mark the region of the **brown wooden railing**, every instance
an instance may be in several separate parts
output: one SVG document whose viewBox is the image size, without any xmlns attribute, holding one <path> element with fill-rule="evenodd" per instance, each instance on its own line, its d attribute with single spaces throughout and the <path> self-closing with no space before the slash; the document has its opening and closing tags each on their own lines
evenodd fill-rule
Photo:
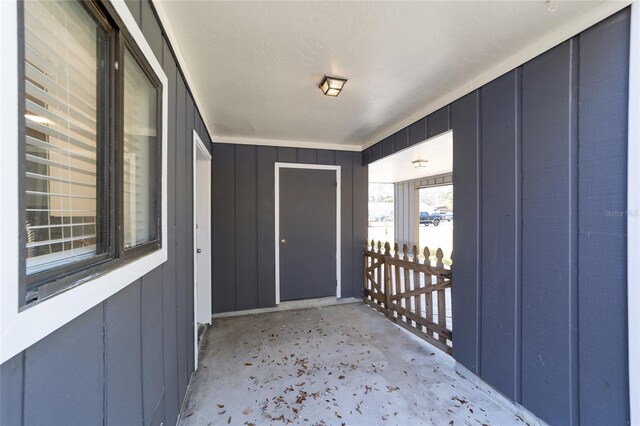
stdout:
<svg viewBox="0 0 640 426">
<path fill-rule="evenodd" d="M 444 267 L 442 250 L 437 248 L 435 265 L 431 264 L 429 247 L 425 247 L 420 255 L 415 244 L 410 254 L 405 244 L 400 252 L 396 243 L 392 252 L 389 243 L 385 243 L 384 250 L 381 242 L 372 242 L 364 251 L 364 302 L 381 312 L 393 321 L 447 353 L 452 353 L 451 297 L 450 290 L 452 285 L 451 276 L 451 269 Z"/>
</svg>

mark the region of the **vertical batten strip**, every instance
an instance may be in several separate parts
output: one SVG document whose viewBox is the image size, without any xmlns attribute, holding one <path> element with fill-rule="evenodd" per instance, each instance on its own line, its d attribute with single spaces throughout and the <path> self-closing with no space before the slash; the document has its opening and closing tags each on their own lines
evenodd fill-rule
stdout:
<svg viewBox="0 0 640 426">
<path fill-rule="evenodd" d="M 522 181 L 522 69 L 521 67 L 516 70 L 516 98 L 514 115 L 516 129 L 515 160 L 515 234 L 514 238 L 515 260 L 515 311 L 514 315 L 515 319 L 514 330 L 514 360 L 515 372 L 514 383 L 515 401 L 520 403 L 522 399 L 522 289 Z"/>
<path fill-rule="evenodd" d="M 579 332 L 578 313 L 578 290 L 579 278 L 578 257 L 579 207 L 578 164 L 579 137 L 578 122 L 579 94 L 579 55 L 580 37 L 570 39 L 570 61 L 569 70 L 570 74 L 569 89 L 569 110 L 568 114 L 569 124 L 568 153 L 569 217 L 569 282 L 569 327 L 568 331 L 569 337 L 569 397 L 571 424 L 580 424 L 579 373 L 578 336 Z"/>
<path fill-rule="evenodd" d="M 640 6 L 636 2 L 631 8 L 631 21 L 629 79 L 628 140 L 628 171 L 627 179 L 628 183 L 627 196 L 628 211 L 627 220 L 628 249 L 627 258 L 628 269 L 627 286 L 628 304 L 629 376 L 629 386 L 630 424 L 640 424 L 640 339 L 636 338 L 640 335 L 640 265 L 637 261 L 640 257 L 640 169 L 638 165 L 640 161 L 640 115 Z"/>
</svg>

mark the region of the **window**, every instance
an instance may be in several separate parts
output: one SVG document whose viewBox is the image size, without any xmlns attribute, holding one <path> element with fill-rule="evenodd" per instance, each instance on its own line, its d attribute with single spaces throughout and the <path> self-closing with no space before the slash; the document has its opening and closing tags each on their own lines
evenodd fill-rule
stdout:
<svg viewBox="0 0 640 426">
<path fill-rule="evenodd" d="M 131 248 L 148 242 L 157 238 L 157 210 L 155 201 L 156 185 L 157 129 L 157 90 L 129 50 L 126 50 L 124 60 L 124 72 L 125 76 L 124 89 L 124 203 L 123 211 L 124 239 L 124 248 Z"/>
<path fill-rule="evenodd" d="M 31 2 L 24 2 L 25 42 L 25 97 L 25 174 L 26 250 L 26 273 L 30 275 L 86 259 L 104 253 L 96 231 L 102 227 L 102 219 L 98 214 L 98 159 L 103 139 L 98 131 L 102 128 L 103 104 L 99 100 L 104 92 L 105 33 L 80 4 L 72 2 Z"/>
<path fill-rule="evenodd" d="M 0 69 L 2 164 L 0 168 L 0 313 L 0 362 L 4 362 L 89 310 L 167 261 L 167 246 L 161 242 L 167 231 L 167 142 L 168 80 L 161 65 L 125 3 L 119 0 L 82 1 L 64 0 L 27 1 L 3 0 L 0 9 L 0 51 L 4 54 Z M 129 182 L 124 165 L 125 121 L 131 122 L 130 116 L 141 111 L 146 96 L 148 100 L 145 115 L 134 117 L 138 124 L 131 128 L 127 123 L 127 143 L 133 146 L 146 143 L 136 154 L 135 183 L 126 190 L 136 193 L 134 237 L 125 245 L 124 226 L 133 217 L 124 213 L 125 182 Z M 133 101 L 125 99 L 125 71 L 145 75 L 149 83 L 140 84 Z"/>
<path fill-rule="evenodd" d="M 23 2 L 24 41 L 23 99 L 24 103 L 22 145 L 24 165 L 21 205 L 23 210 L 24 304 L 33 303 L 76 284 L 88 277 L 103 273 L 161 247 L 160 175 L 162 160 L 160 146 L 162 84 L 120 20 L 110 12 L 110 6 L 91 2 L 39 0 Z"/>
</svg>

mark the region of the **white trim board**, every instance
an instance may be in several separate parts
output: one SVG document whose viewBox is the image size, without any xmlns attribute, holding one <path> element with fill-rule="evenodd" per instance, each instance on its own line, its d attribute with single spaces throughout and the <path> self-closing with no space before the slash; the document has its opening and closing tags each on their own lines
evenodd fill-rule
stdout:
<svg viewBox="0 0 640 426">
<path fill-rule="evenodd" d="M 341 299 L 341 166 L 331 165 L 324 165 L 297 163 L 288 163 L 276 162 L 274 167 L 275 173 L 275 191 L 274 189 L 275 202 L 275 299 L 276 306 L 280 304 L 280 219 L 279 193 L 280 191 L 280 168 L 312 169 L 315 170 L 336 170 L 336 253 L 336 298 Z"/>
<path fill-rule="evenodd" d="M 313 142 L 267 139 L 235 137 L 217 137 L 215 140 L 216 143 L 229 144 L 254 145 L 298 148 L 319 149 L 343 151 L 356 152 L 362 152 L 362 147 L 357 144 L 347 144 L 331 143 Z"/>
<path fill-rule="evenodd" d="M 248 310 L 234 311 L 224 312 L 215 314 L 211 317 L 215 319 L 241 316 L 256 315 L 267 313 L 286 311 L 291 310 L 314 309 L 322 308 L 328 306 L 347 304 L 363 303 L 362 299 L 351 297 L 337 299 L 336 297 L 331 297 L 316 298 L 282 302 L 278 306 L 266 308 L 260 308 Z"/>
<path fill-rule="evenodd" d="M 193 223 L 193 270 L 194 278 L 193 287 L 194 307 L 193 311 L 194 337 L 194 371 L 198 366 L 198 323 L 200 304 L 198 297 L 201 285 L 199 285 L 198 276 L 197 229 L 197 204 L 199 200 L 197 183 L 198 161 L 204 161 L 208 162 L 208 171 L 211 172 L 211 161 L 212 157 L 202 140 L 195 129 L 193 129 L 192 181 L 192 189 L 193 203 L 192 207 Z M 211 205 L 210 192 L 209 190 L 207 196 L 203 201 L 206 203 L 206 210 L 209 216 L 209 224 L 211 220 Z M 211 240 L 209 231 L 205 243 L 207 247 L 207 253 L 210 253 Z M 211 281 L 210 279 L 208 292 L 204 292 L 204 296 L 211 300 Z M 209 312 L 208 319 L 207 324 L 211 324 L 211 312 Z M 211 180 L 210 174 L 208 172 L 209 184 Z M 211 265 L 211 258 L 208 263 Z M 210 190 L 210 185 L 206 188 Z M 211 305 L 209 301 L 209 311 Z"/>
<path fill-rule="evenodd" d="M 2 166 L 0 170 L 0 198 L 2 206 L 0 210 L 0 268 L 2 275 L 0 286 L 0 364 L 6 361 L 132 283 L 167 260 L 167 144 L 168 122 L 168 79 L 124 1 L 120 0 L 109 0 L 163 85 L 162 102 L 162 114 L 161 217 L 162 248 L 82 284 L 56 295 L 33 306 L 19 310 L 19 224 L 18 194 L 19 164 L 23 163 L 18 157 L 19 130 L 18 125 L 18 37 L 17 18 L 18 4 L 16 0 L 0 1 L 0 48 L 3 53 L 3 59 L 0 64 L 0 84 L 3 93 L 0 122 L 0 140 L 11 142 L 4 144 Z"/>
<path fill-rule="evenodd" d="M 627 281 L 628 303 L 629 390 L 630 418 L 631 425 L 640 425 L 640 265 L 638 261 L 640 257 L 640 170 L 638 166 L 640 162 L 640 19 L 640 4 L 634 3 L 631 9 L 630 61 L 629 72 L 628 142 L 628 167 L 627 230 L 627 263 L 628 277 Z"/>
</svg>

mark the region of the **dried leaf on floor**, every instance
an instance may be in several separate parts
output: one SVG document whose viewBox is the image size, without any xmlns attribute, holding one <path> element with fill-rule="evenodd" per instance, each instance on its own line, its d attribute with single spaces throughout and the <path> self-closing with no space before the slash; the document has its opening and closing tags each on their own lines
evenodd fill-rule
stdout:
<svg viewBox="0 0 640 426">
<path fill-rule="evenodd" d="M 457 401 L 462 404 L 466 404 L 468 401 L 463 398 L 461 398 L 457 396 L 452 396 L 451 399 Z"/>
<path fill-rule="evenodd" d="M 301 391 L 300 392 L 296 400 L 296 403 L 301 404 L 306 400 L 307 396 L 307 392 Z"/>
<path fill-rule="evenodd" d="M 247 415 L 253 412 L 253 407 L 249 407 L 247 408 L 243 411 L 244 416 L 245 415 Z"/>
</svg>

